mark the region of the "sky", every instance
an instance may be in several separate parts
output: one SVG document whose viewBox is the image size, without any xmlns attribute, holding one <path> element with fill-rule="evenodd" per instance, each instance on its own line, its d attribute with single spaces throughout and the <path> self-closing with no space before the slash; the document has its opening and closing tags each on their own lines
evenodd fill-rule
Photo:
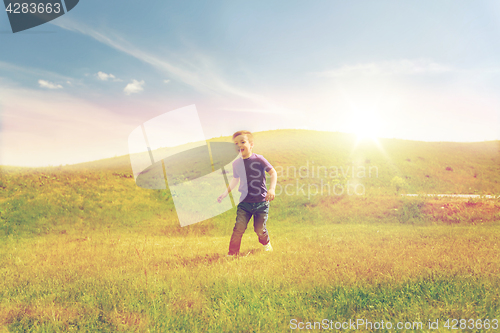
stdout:
<svg viewBox="0 0 500 333">
<path fill-rule="evenodd" d="M 176 1 L 82 0 L 72 11 L 48 23 L 22 32 L 12 33 L 6 11 L 0 14 L 0 165 L 31 166 L 58 166 L 129 154 L 129 135 L 143 124 L 172 111 L 195 106 L 205 139 L 229 135 L 240 129 L 254 131 L 293 128 L 338 132 L 354 133 L 361 137 L 397 138 L 406 140 L 471 142 L 500 139 L 500 1 L 294 1 Z M 194 135 L 174 118 L 166 130 L 172 146 L 192 141 Z"/>
</svg>

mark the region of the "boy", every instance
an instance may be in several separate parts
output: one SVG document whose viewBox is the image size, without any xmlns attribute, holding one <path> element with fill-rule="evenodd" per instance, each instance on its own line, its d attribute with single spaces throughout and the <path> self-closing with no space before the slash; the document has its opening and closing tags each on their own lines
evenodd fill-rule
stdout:
<svg viewBox="0 0 500 333">
<path fill-rule="evenodd" d="M 240 154 L 241 158 L 233 162 L 233 177 L 228 188 L 218 199 L 219 204 L 240 181 L 239 191 L 241 192 L 240 203 L 238 203 L 236 221 L 230 241 L 228 256 L 234 256 L 239 254 L 241 239 L 253 214 L 254 220 L 254 230 L 257 234 L 260 242 L 263 246 L 265 251 L 273 251 L 266 226 L 269 210 L 269 202 L 273 200 L 275 196 L 275 189 L 277 181 L 277 172 L 267 160 L 262 156 L 252 152 L 253 146 L 253 136 L 251 132 L 247 131 L 239 131 L 233 134 L 233 140 Z M 268 172 L 271 177 L 271 183 L 268 191 L 266 187 L 266 180 L 264 171 Z"/>
</svg>

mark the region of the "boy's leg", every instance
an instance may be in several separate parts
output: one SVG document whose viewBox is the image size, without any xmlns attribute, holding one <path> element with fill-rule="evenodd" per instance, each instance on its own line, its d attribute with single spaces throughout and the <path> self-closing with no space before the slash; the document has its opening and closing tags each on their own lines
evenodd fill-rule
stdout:
<svg viewBox="0 0 500 333">
<path fill-rule="evenodd" d="M 270 240 L 269 235 L 266 227 L 266 223 L 268 218 L 269 208 L 269 202 L 263 202 L 258 204 L 255 208 L 254 215 L 254 231 L 258 234 L 259 242 L 263 245 L 269 244 Z"/>
<path fill-rule="evenodd" d="M 229 248 L 228 255 L 235 255 L 239 254 L 241 244 L 241 240 L 244 233 L 247 227 L 247 225 L 252 215 L 253 214 L 246 210 L 244 210 L 249 208 L 243 202 L 238 204 L 237 211 L 236 221 L 231 238 Z"/>
</svg>

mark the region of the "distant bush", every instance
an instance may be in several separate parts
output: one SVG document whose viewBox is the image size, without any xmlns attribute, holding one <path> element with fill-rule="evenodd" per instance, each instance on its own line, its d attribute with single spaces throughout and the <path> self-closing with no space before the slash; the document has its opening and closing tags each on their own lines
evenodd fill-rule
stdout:
<svg viewBox="0 0 500 333">
<path fill-rule="evenodd" d="M 391 181 L 391 186 L 392 186 L 396 188 L 396 192 L 398 192 L 402 189 L 406 189 L 408 185 L 407 184 L 405 180 L 398 176 L 395 176 Z"/>
<path fill-rule="evenodd" d="M 425 216 L 423 209 L 426 204 L 424 200 L 418 199 L 411 199 L 409 200 L 405 198 L 402 205 L 400 209 L 398 218 L 401 223 L 412 223 L 423 220 Z"/>
</svg>

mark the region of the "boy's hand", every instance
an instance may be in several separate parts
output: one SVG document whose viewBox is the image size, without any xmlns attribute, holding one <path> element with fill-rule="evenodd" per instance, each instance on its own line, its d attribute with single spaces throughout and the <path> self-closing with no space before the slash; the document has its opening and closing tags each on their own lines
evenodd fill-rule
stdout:
<svg viewBox="0 0 500 333">
<path fill-rule="evenodd" d="M 269 189 L 267 192 L 266 198 L 265 199 L 266 201 L 270 201 L 274 200 L 275 196 L 275 190 L 273 189 Z"/>
<path fill-rule="evenodd" d="M 227 196 L 227 194 L 223 194 L 219 196 L 217 200 L 220 204 L 221 203 L 223 199 Z"/>
</svg>

